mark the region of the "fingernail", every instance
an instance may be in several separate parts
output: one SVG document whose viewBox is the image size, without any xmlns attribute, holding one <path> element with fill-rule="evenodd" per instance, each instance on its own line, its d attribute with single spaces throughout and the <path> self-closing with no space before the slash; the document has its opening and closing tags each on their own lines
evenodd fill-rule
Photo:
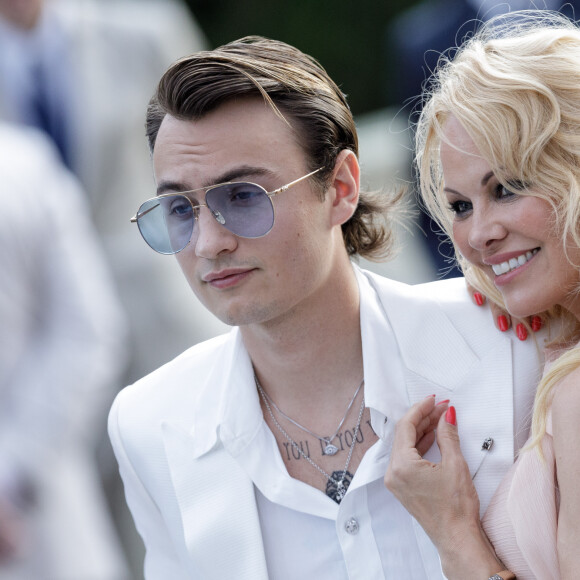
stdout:
<svg viewBox="0 0 580 580">
<path fill-rule="evenodd" d="M 446 422 L 450 424 L 455 426 L 457 425 L 456 418 L 456 413 L 455 408 L 454 406 L 450 406 L 446 412 L 445 418 Z"/>
<path fill-rule="evenodd" d="M 444 399 L 446 400 L 443 400 L 437 403 L 436 405 L 441 405 L 449 403 L 451 401 L 448 399 Z"/>
<path fill-rule="evenodd" d="M 523 324 L 519 323 L 518 323 L 516 327 L 516 333 L 518 337 L 521 341 L 525 341 L 527 339 L 528 333 L 526 328 Z"/>
<path fill-rule="evenodd" d="M 536 315 L 532 317 L 531 326 L 533 332 L 538 332 L 542 327 L 542 318 Z"/>
<path fill-rule="evenodd" d="M 498 324 L 500 331 L 504 332 L 508 330 L 508 324 L 507 319 L 505 315 L 499 315 L 497 321 L 498 319 Z"/>
<path fill-rule="evenodd" d="M 475 301 L 478 306 L 482 306 L 484 303 L 483 296 L 481 293 L 477 292 L 476 291 L 473 295 L 473 297 Z"/>
</svg>

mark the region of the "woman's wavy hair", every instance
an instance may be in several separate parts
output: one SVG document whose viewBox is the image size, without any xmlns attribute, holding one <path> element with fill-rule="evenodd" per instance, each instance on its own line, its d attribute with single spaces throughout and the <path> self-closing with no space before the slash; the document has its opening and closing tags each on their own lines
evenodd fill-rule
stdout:
<svg viewBox="0 0 580 580">
<path fill-rule="evenodd" d="M 445 121 L 453 115 L 466 131 L 502 185 L 513 191 L 516 183 L 517 194 L 541 197 L 553 207 L 554 225 L 569 259 L 568 248 L 580 246 L 580 30 L 574 22 L 558 13 L 537 10 L 515 12 L 490 20 L 452 54 L 442 56 L 430 83 L 416 130 L 416 167 L 419 174 L 422 199 L 430 212 L 453 241 L 453 214 L 445 197 L 440 151 Z M 572 348 L 553 365 L 543 378 L 537 390 L 532 421 L 532 439 L 528 447 L 538 447 L 546 430 L 546 419 L 554 387 L 561 378 L 580 365 L 580 348 Z M 476 288 L 505 309 L 501 295 L 485 273 L 464 259 L 456 247 L 456 257 L 468 281 Z M 568 318 L 567 333 L 558 337 L 560 343 L 578 339 L 579 321 L 563 308 L 555 307 L 548 312 L 539 313 L 543 320 Z"/>
<path fill-rule="evenodd" d="M 355 124 L 345 96 L 317 61 L 288 44 L 256 36 L 249 36 L 212 50 L 199 52 L 181 59 L 172 65 L 163 76 L 148 106 L 146 121 L 146 135 L 152 153 L 161 123 L 167 114 L 182 120 L 197 120 L 227 101 L 246 96 L 261 96 L 293 130 L 306 154 L 311 171 L 323 166 L 324 170 L 312 177 L 319 183 L 323 198 L 339 152 L 347 148 L 358 156 L 358 141 Z M 354 214 L 341 228 L 348 254 L 378 261 L 391 255 L 394 244 L 392 221 L 401 202 L 402 191 L 389 195 L 376 192 L 361 192 L 358 206 Z"/>
</svg>

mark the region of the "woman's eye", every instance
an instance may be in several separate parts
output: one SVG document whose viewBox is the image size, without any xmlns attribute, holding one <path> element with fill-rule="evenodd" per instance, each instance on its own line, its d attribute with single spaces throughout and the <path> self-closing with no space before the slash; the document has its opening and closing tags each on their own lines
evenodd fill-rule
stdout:
<svg viewBox="0 0 580 580">
<path fill-rule="evenodd" d="M 450 203 L 449 206 L 450 210 L 458 217 L 462 217 L 473 208 L 471 202 L 466 201 L 462 200 L 457 200 Z"/>
<path fill-rule="evenodd" d="M 517 195 L 517 194 L 504 186 L 500 184 L 499 184 L 496 190 L 497 198 L 502 199 L 510 198 Z"/>
<path fill-rule="evenodd" d="M 497 185 L 495 189 L 495 194 L 497 198 L 501 200 L 506 199 L 511 199 L 519 196 L 519 193 L 529 189 L 530 185 L 519 180 L 512 180 L 507 182 L 507 187 L 499 183 Z"/>
</svg>

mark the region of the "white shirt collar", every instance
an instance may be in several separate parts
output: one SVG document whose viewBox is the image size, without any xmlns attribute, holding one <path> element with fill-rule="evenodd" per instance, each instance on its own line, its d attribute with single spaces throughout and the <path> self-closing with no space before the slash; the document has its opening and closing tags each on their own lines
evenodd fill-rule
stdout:
<svg viewBox="0 0 580 580">
<path fill-rule="evenodd" d="M 406 410 L 409 404 L 405 384 L 401 359 L 397 342 L 379 298 L 364 272 L 353 265 L 359 287 L 361 327 L 365 381 L 365 405 L 370 408 L 373 427 L 378 436 L 386 440 L 391 438 L 393 421 L 384 419 L 389 418 L 398 419 Z M 230 360 L 223 363 L 230 365 L 229 378 L 222 387 L 221 408 L 217 416 L 219 436 L 226 449 L 235 457 L 255 438 L 263 419 L 259 398 L 255 385 L 252 364 L 238 329 L 234 329 L 235 336 Z"/>
</svg>

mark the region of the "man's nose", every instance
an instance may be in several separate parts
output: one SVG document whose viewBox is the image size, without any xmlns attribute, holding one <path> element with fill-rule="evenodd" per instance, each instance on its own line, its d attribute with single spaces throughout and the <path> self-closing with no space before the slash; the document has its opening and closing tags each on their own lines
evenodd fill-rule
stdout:
<svg viewBox="0 0 580 580">
<path fill-rule="evenodd" d="M 236 236 L 220 223 L 223 219 L 219 213 L 214 215 L 206 205 L 200 208 L 197 221 L 195 222 L 192 242 L 195 246 L 196 256 L 208 259 L 214 259 L 223 252 L 232 252 L 237 246 L 238 242 Z"/>
</svg>

